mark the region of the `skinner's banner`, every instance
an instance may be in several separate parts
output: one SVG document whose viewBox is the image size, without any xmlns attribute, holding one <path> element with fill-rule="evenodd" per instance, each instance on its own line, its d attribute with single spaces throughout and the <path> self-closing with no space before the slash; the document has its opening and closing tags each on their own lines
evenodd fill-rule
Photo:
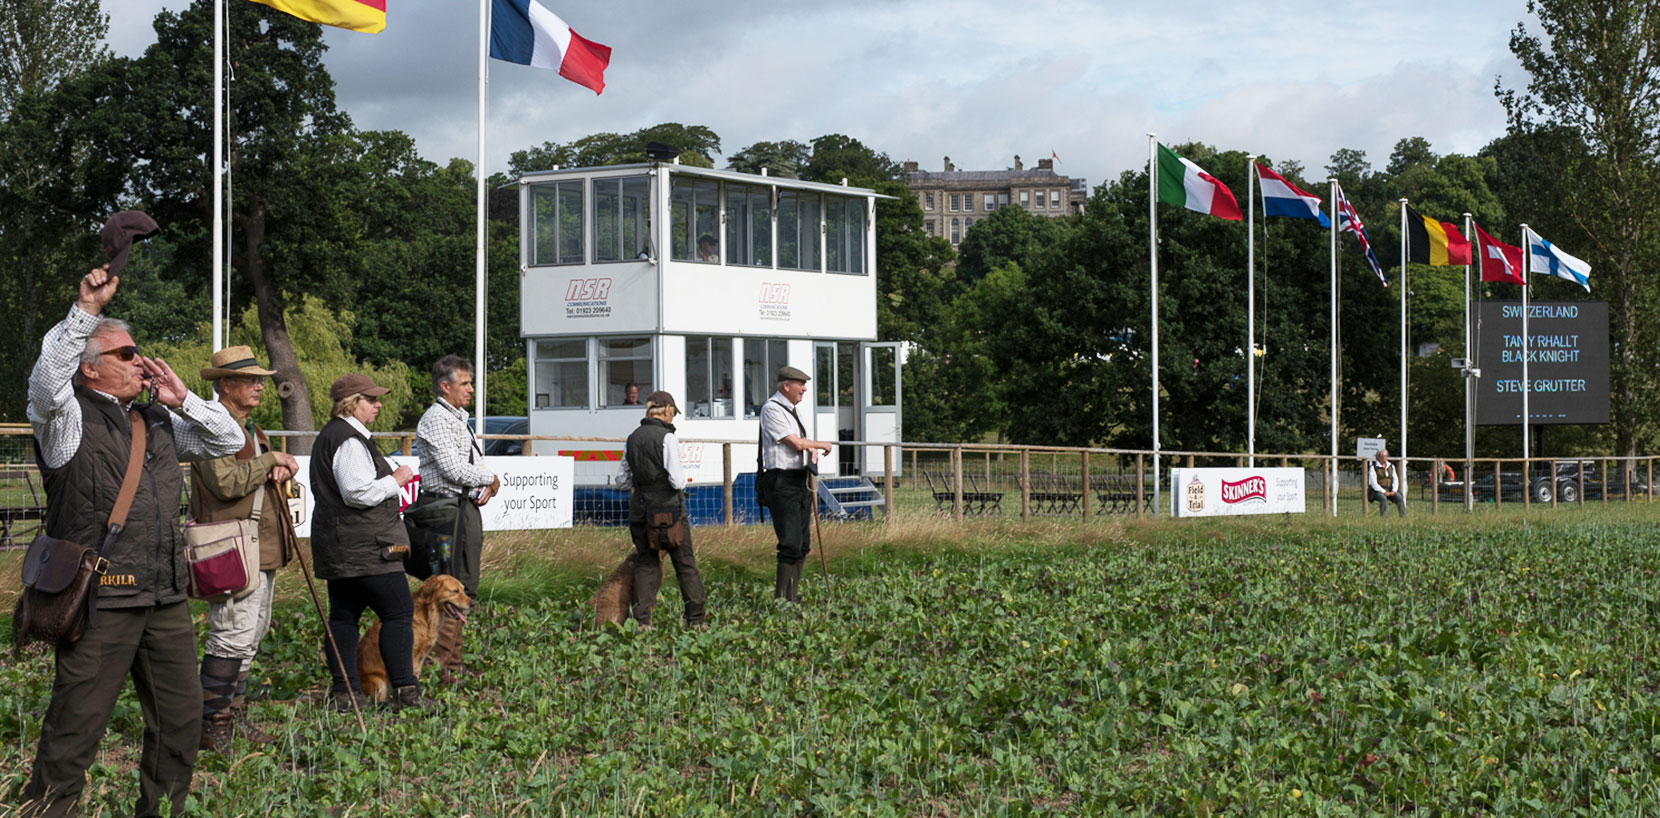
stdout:
<svg viewBox="0 0 1660 818">
<path fill-rule="evenodd" d="M 1305 513 L 1304 468 L 1174 468 L 1171 473 L 1172 517 L 1186 517 L 1293 513 Z"/>
<path fill-rule="evenodd" d="M 502 479 L 500 491 L 480 510 L 485 531 L 563 528 L 573 527 L 572 494 L 574 462 L 570 457 L 548 456 L 493 456 L 485 458 L 485 464 Z M 296 481 L 304 485 L 303 508 L 294 508 L 297 536 L 309 538 L 314 507 L 314 493 L 310 484 L 310 457 L 296 457 L 299 466 Z M 419 478 L 404 487 L 400 503 L 406 507 L 419 497 Z M 392 456 L 387 458 L 393 466 L 406 465 L 418 472 L 420 460 L 416 457 Z"/>
</svg>

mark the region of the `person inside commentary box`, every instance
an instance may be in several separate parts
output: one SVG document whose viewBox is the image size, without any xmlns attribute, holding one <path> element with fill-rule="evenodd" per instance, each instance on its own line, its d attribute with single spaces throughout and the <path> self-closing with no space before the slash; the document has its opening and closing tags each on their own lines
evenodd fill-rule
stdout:
<svg viewBox="0 0 1660 818">
<path fill-rule="evenodd" d="M 400 490 L 416 477 L 408 466 L 393 467 L 373 445 L 367 425 L 379 415 L 382 397 L 390 391 L 365 375 L 353 373 L 338 378 L 330 388 L 334 416 L 318 434 L 311 456 L 310 479 L 315 502 L 311 540 L 316 577 L 326 581 L 329 604 L 329 626 L 339 651 L 338 660 L 325 639 L 324 649 L 332 679 L 330 697 L 339 713 L 368 708 L 369 700 L 361 693 L 356 663 L 359 621 L 365 608 L 373 609 L 383 623 L 378 646 L 394 692 L 389 705 L 395 710 L 427 707 L 413 665 L 413 602 L 405 576 L 404 558 L 410 552 L 408 534 L 400 518 Z"/>
<path fill-rule="evenodd" d="M 661 552 L 668 551 L 684 603 L 685 623 L 692 628 L 704 626 L 706 613 L 706 595 L 693 551 L 691 528 L 686 517 L 686 488 L 690 481 L 683 471 L 673 420 L 679 412 L 671 393 L 656 390 L 646 398 L 646 415 L 627 439 L 615 486 L 630 491 L 629 514 L 630 537 L 636 549 L 631 613 L 641 628 L 649 628 L 661 581 Z M 665 530 L 658 522 L 678 531 Z M 678 546 L 665 540 L 678 540 Z"/>
<path fill-rule="evenodd" d="M 126 323 L 101 314 L 116 293 L 132 242 L 160 232 L 155 222 L 138 211 L 122 211 L 106 222 L 101 238 L 111 261 L 80 278 L 78 299 L 64 319 L 47 332 L 29 381 L 27 409 L 47 498 L 44 534 L 96 549 L 104 544 L 111 512 L 122 485 L 132 445 L 132 416 L 145 423 L 145 450 L 136 492 L 125 524 L 103 555 L 108 564 L 96 587 L 96 615 L 78 641 L 55 648 L 53 683 L 29 779 L 14 813 L 21 816 L 71 815 L 86 785 L 86 771 L 96 759 L 112 713 L 129 675 L 143 707 L 142 754 L 136 767 L 140 793 L 133 814 L 157 816 L 165 800 L 174 815 L 183 814 L 198 749 L 202 702 L 178 504 L 184 486 L 180 461 L 231 455 L 244 445 L 242 431 L 223 405 L 195 396 L 164 360 L 142 357 Z M 153 402 L 137 400 L 148 386 Z"/>
<path fill-rule="evenodd" d="M 203 691 L 201 749 L 225 753 L 237 733 L 256 744 L 271 744 L 275 740 L 248 721 L 245 702 L 250 667 L 269 628 L 276 572 L 293 559 L 298 543 L 281 485 L 294 477 L 298 462 L 290 454 L 273 450 L 268 437 L 248 416 L 261 402 L 267 378 L 276 372 L 260 367 L 249 346 L 231 346 L 214 353 L 200 376 L 211 382 L 219 401 L 244 428 L 244 446 L 232 455 L 191 464 L 190 514 L 199 523 L 251 519 L 258 503 L 257 546 L 260 566 L 252 589 L 242 597 L 209 602 L 208 628 L 200 674 Z"/>
</svg>

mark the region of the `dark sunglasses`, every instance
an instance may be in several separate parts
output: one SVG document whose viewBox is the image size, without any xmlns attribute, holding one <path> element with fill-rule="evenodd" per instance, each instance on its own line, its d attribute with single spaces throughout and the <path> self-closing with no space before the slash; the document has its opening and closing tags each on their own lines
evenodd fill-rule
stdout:
<svg viewBox="0 0 1660 818">
<path fill-rule="evenodd" d="M 120 362 L 130 362 L 139 355 L 139 347 L 135 345 L 129 345 L 103 351 L 101 355 L 115 356 Z"/>
</svg>

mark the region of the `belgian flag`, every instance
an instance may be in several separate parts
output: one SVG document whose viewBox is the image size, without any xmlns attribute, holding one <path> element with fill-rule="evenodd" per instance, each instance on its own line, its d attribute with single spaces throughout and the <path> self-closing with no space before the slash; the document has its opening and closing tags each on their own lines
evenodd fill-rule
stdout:
<svg viewBox="0 0 1660 818">
<path fill-rule="evenodd" d="M 1438 221 L 1424 216 L 1407 205 L 1406 225 L 1408 250 L 1406 258 L 1409 262 L 1434 266 L 1458 266 L 1471 264 L 1471 245 L 1453 224 Z"/>
</svg>

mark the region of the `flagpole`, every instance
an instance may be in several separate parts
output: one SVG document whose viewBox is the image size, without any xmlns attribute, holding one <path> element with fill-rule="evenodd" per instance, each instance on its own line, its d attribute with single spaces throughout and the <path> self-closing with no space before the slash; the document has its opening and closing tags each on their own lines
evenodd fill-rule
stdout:
<svg viewBox="0 0 1660 818">
<path fill-rule="evenodd" d="M 1339 428 L 1338 405 L 1338 321 L 1337 276 L 1338 265 L 1337 250 L 1337 237 L 1339 220 L 1338 203 L 1340 194 L 1337 178 L 1329 178 L 1331 219 L 1330 236 L 1330 317 L 1330 406 L 1331 426 L 1330 431 L 1331 467 L 1331 513 L 1334 518 L 1337 513 Z"/>
<path fill-rule="evenodd" d="M 1247 286 L 1248 334 L 1245 358 L 1247 371 L 1248 467 L 1254 467 L 1255 411 L 1254 375 L 1255 369 L 1254 314 L 1254 251 L 1255 161 L 1256 155 L 1247 155 L 1247 203 L 1248 245 Z"/>
<path fill-rule="evenodd" d="M 1523 269 L 1522 294 L 1522 373 L 1521 382 L 1524 474 L 1523 481 L 1524 489 L 1528 484 L 1528 475 L 1532 468 L 1527 461 L 1530 456 L 1530 433 L 1529 422 L 1530 418 L 1529 395 L 1531 388 L 1528 365 L 1530 340 L 1529 335 L 1529 301 L 1531 256 L 1530 229 L 1527 224 L 1522 224 Z"/>
<path fill-rule="evenodd" d="M 1462 373 L 1464 389 L 1465 417 L 1465 483 L 1464 498 L 1467 511 L 1473 509 L 1473 500 L 1469 488 L 1471 483 L 1469 471 L 1473 461 L 1473 395 L 1470 370 L 1473 365 L 1475 353 L 1470 316 L 1471 304 L 1471 265 L 1466 264 L 1464 277 L 1465 293 L 1464 313 L 1465 367 Z M 1465 226 L 1465 238 L 1471 249 L 1471 259 L 1475 261 L 1475 250 L 1477 243 L 1474 238 L 1472 213 L 1464 214 Z"/>
<path fill-rule="evenodd" d="M 1399 200 L 1401 207 L 1400 225 L 1401 233 L 1401 272 L 1399 349 L 1400 361 L 1400 450 L 1396 455 L 1403 464 L 1403 473 L 1406 468 L 1407 446 L 1407 299 L 1408 284 L 1407 279 L 1408 248 L 1407 235 L 1407 199 L 1403 198 Z"/>
<path fill-rule="evenodd" d="M 479 0 L 478 105 L 478 155 L 475 169 L 477 222 L 476 230 L 474 379 L 475 393 L 474 413 L 476 434 L 486 433 L 487 368 L 486 349 L 486 230 L 487 220 L 486 177 L 486 128 L 489 40 L 489 18 L 490 0 Z"/>
<path fill-rule="evenodd" d="M 1149 194 L 1151 313 L 1151 373 L 1152 435 L 1154 493 L 1153 516 L 1158 517 L 1161 502 L 1160 461 L 1159 391 L 1158 296 L 1157 230 L 1158 169 L 1156 133 L 1149 132 Z"/>
<path fill-rule="evenodd" d="M 224 204 L 223 189 L 224 71 L 224 0 L 214 0 L 214 60 L 213 81 L 214 85 L 212 171 L 213 185 L 212 204 L 212 256 L 211 267 L 213 303 L 210 346 L 213 353 L 224 347 Z"/>
</svg>

